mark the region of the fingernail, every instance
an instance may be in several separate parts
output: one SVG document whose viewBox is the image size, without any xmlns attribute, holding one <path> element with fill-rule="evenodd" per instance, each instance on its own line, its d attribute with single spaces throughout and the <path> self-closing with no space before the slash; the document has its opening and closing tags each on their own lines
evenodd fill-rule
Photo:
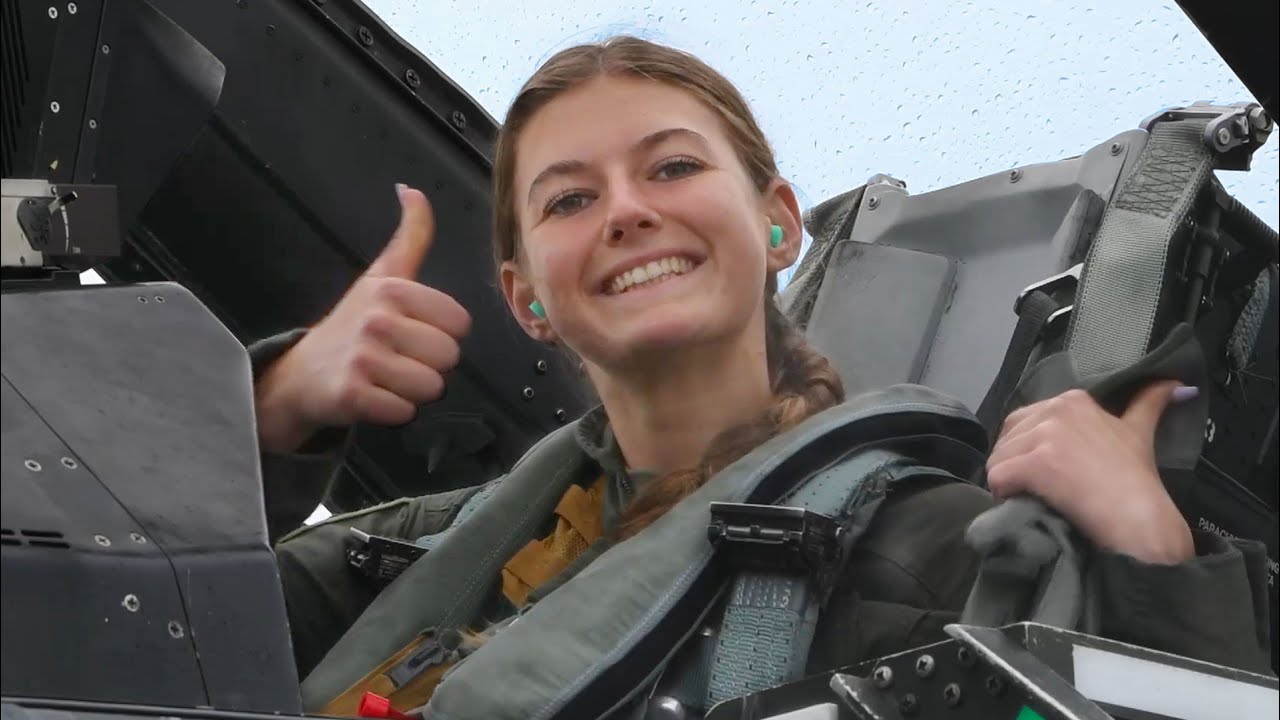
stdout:
<svg viewBox="0 0 1280 720">
<path fill-rule="evenodd" d="M 1198 397 L 1200 393 L 1200 388 L 1193 386 L 1187 386 L 1183 385 L 1174 389 L 1172 393 L 1172 401 L 1175 403 L 1181 403 L 1190 401 Z"/>
<path fill-rule="evenodd" d="M 395 183 L 394 187 L 397 195 L 397 197 L 402 197 L 405 191 L 408 189 L 406 184 L 402 183 Z"/>
</svg>

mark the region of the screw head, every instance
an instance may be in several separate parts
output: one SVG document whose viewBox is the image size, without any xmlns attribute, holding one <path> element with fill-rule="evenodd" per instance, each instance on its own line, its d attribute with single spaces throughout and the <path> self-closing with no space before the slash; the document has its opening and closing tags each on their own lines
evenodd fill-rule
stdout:
<svg viewBox="0 0 1280 720">
<path fill-rule="evenodd" d="M 90 118 L 88 122 L 89 129 L 96 129 L 98 125 L 96 119 Z"/>
<path fill-rule="evenodd" d="M 450 119 L 452 123 L 457 129 L 462 130 L 467 127 L 467 119 L 464 113 L 458 110 L 454 110 L 450 115 Z"/>
<path fill-rule="evenodd" d="M 135 594 L 127 594 L 122 601 L 122 605 L 128 612 L 138 612 L 140 608 L 140 600 Z"/>
<path fill-rule="evenodd" d="M 1020 169 L 1016 169 L 1011 171 L 1009 176 L 1010 182 L 1014 183 L 1018 182 L 1021 178 L 1023 173 Z"/>
<path fill-rule="evenodd" d="M 998 696 L 1002 694 L 1005 688 L 1005 684 L 1003 679 L 995 675 L 991 675 L 985 679 L 984 686 L 988 694 L 992 696 Z"/>
<path fill-rule="evenodd" d="M 169 621 L 168 626 L 168 633 L 175 639 L 181 639 L 184 635 L 184 628 L 178 621 Z"/>
<path fill-rule="evenodd" d="M 69 3 L 67 7 L 68 12 L 73 15 L 77 13 L 78 9 L 75 3 Z"/>
<path fill-rule="evenodd" d="M 972 651 L 967 646 L 960 646 L 957 651 L 957 661 L 960 666 L 967 668 L 972 667 L 975 663 L 976 659 Z"/>
<path fill-rule="evenodd" d="M 1250 122 L 1256 129 L 1263 130 L 1268 130 L 1272 127 L 1272 122 L 1270 117 L 1264 108 L 1258 107 L 1250 111 L 1248 115 Z"/>
<path fill-rule="evenodd" d="M 930 655 L 926 654 L 920 656 L 915 663 L 915 669 L 918 676 L 922 678 L 928 678 L 933 674 L 936 666 L 935 659 Z"/>
<path fill-rule="evenodd" d="M 74 470 L 78 468 L 78 464 L 76 460 L 70 457 L 63 457 L 60 462 L 65 468 Z"/>
<path fill-rule="evenodd" d="M 1123 149 L 1123 145 L 1119 142 L 1113 142 L 1110 147 L 1110 151 L 1111 155 L 1119 155 Z"/>
<path fill-rule="evenodd" d="M 48 7 L 48 15 L 51 19 L 55 19 L 59 16 L 56 7 Z"/>
<path fill-rule="evenodd" d="M 274 25 L 270 24 L 266 26 L 265 31 L 268 36 L 274 36 L 276 29 Z"/>
<path fill-rule="evenodd" d="M 879 197 L 873 196 L 868 199 L 867 203 L 868 209 L 873 210 L 879 206 L 880 202 Z"/>
<path fill-rule="evenodd" d="M 1216 137 L 1219 144 L 1224 146 L 1230 143 L 1231 139 L 1231 135 L 1230 130 L 1224 127 L 1219 129 L 1217 132 Z"/>
<path fill-rule="evenodd" d="M 961 687 L 956 683 L 951 683 L 944 688 L 943 695 L 944 700 L 949 707 L 956 707 L 960 705 L 962 697 Z"/>
<path fill-rule="evenodd" d="M 144 304 L 148 302 L 148 299 L 144 296 L 137 296 L 137 299 L 139 302 Z"/>
<path fill-rule="evenodd" d="M 154 297 L 155 302 L 160 303 L 164 303 L 166 299 L 162 296 L 158 295 Z"/>
<path fill-rule="evenodd" d="M 548 370 L 548 365 L 546 361 L 540 359 L 535 362 L 535 371 L 539 374 L 545 374 Z"/>
<path fill-rule="evenodd" d="M 50 104 L 50 110 L 55 114 L 60 112 L 60 103 L 57 101 L 52 101 Z"/>
<path fill-rule="evenodd" d="M 133 542 L 137 544 L 145 544 L 148 542 L 146 537 L 136 532 L 131 532 L 130 537 Z"/>
<path fill-rule="evenodd" d="M 917 698 L 914 694 L 908 693 L 901 698 L 899 702 L 899 710 L 902 715 L 907 716 L 914 716 L 920 712 L 920 704 Z"/>
<path fill-rule="evenodd" d="M 567 412 L 563 409 L 556 409 L 554 415 L 557 422 L 562 424 L 567 421 Z"/>
<path fill-rule="evenodd" d="M 360 26 L 357 31 L 357 35 L 360 42 L 367 47 L 373 45 L 373 36 L 371 31 L 365 26 Z"/>
<path fill-rule="evenodd" d="M 406 70 L 404 75 L 405 81 L 410 87 L 415 88 L 419 87 L 421 84 L 421 79 L 416 70 L 410 68 Z"/>
<path fill-rule="evenodd" d="M 112 544 L 110 539 L 103 535 L 99 534 L 94 535 L 94 541 L 101 546 L 108 547 Z"/>
<path fill-rule="evenodd" d="M 37 461 L 33 459 L 26 459 L 24 462 L 24 466 L 29 470 L 33 472 L 40 472 L 42 468 L 41 464 Z"/>
<path fill-rule="evenodd" d="M 103 44 L 101 47 L 101 52 L 104 54 L 108 54 L 112 51 L 109 44 Z"/>
<path fill-rule="evenodd" d="M 521 395 L 526 400 L 530 400 L 534 397 L 535 393 L 532 387 L 527 386 L 523 388 Z"/>
<path fill-rule="evenodd" d="M 880 689 L 886 689 L 892 686 L 893 682 L 893 670 L 887 666 L 880 666 L 875 668 L 872 674 L 872 679 L 875 686 Z"/>
</svg>

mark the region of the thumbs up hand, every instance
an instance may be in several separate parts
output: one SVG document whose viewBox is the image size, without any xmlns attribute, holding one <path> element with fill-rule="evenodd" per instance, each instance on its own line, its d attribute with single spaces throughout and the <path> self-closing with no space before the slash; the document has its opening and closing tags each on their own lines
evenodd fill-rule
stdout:
<svg viewBox="0 0 1280 720">
<path fill-rule="evenodd" d="M 1098 547 L 1151 563 L 1174 564 L 1191 559 L 1196 552 L 1189 527 L 1163 486 L 1156 467 L 1154 448 L 1155 430 L 1164 411 L 1176 395 L 1188 393 L 1176 382 L 1160 381 L 1138 391 L 1121 417 L 1111 415 L 1082 390 L 1072 390 L 1053 398 L 1018 409 L 1008 416 L 987 464 L 989 490 L 998 498 L 1021 494 L 1033 494 L 1059 512 Z"/>
<path fill-rule="evenodd" d="M 255 389 L 260 441 L 264 450 L 291 452 L 322 428 L 348 426 L 359 421 L 392 426 L 410 421 L 418 405 L 439 399 L 444 393 L 444 374 L 460 362 L 460 341 L 470 329 L 470 315 L 450 296 L 415 280 L 434 240 L 434 216 L 423 193 L 397 184 L 402 213 L 400 224 L 386 247 L 342 297 L 328 315 L 264 372 Z"/>
</svg>

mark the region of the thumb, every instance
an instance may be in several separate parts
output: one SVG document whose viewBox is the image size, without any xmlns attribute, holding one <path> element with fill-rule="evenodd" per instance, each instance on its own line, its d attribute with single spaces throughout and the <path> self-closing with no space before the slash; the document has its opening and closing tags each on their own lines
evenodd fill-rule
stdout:
<svg viewBox="0 0 1280 720">
<path fill-rule="evenodd" d="M 1174 397 L 1175 391 L 1182 385 L 1178 382 L 1171 380 L 1157 382 L 1147 386 L 1134 395 L 1123 415 L 1123 421 L 1145 436 L 1154 436 L 1156 428 L 1164 412 Z"/>
<path fill-rule="evenodd" d="M 380 254 L 369 266 L 366 274 L 378 276 L 416 279 L 420 268 L 432 245 L 435 229 L 434 216 L 429 202 L 422 192 L 397 183 L 396 188 L 402 210 L 400 223 L 389 241 Z"/>
</svg>

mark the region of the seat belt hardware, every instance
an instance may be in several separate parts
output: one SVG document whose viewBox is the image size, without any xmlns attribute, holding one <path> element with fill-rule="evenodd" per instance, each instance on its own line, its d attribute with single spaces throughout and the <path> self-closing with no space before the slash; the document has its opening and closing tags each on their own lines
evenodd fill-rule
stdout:
<svg viewBox="0 0 1280 720">
<path fill-rule="evenodd" d="M 845 529 L 832 517 L 798 507 L 712 502 L 710 506 L 711 521 L 708 527 L 708 538 L 719 554 L 736 570 L 808 574 L 821 599 L 827 596 L 843 564 Z"/>
<path fill-rule="evenodd" d="M 349 566 L 361 574 L 380 584 L 388 584 L 394 580 L 415 561 L 427 553 L 428 549 L 411 543 L 369 534 L 355 528 L 350 528 L 351 535 L 344 549 L 344 554 Z"/>
<path fill-rule="evenodd" d="M 1051 297 L 1057 292 L 1069 288 L 1073 290 L 1078 286 L 1083 266 L 1083 262 L 1073 266 L 1064 271 L 1041 280 L 1023 289 L 1016 298 L 1014 305 L 1014 312 L 1020 315 L 1024 303 L 1027 296 L 1036 291 L 1040 291 Z"/>
<path fill-rule="evenodd" d="M 1228 105 L 1214 105 L 1207 102 L 1198 102 L 1188 107 L 1170 108 L 1150 116 L 1140 124 L 1140 128 L 1150 133 L 1153 127 L 1160 122 L 1187 120 L 1208 120 L 1202 135 L 1205 145 L 1220 156 L 1216 165 L 1219 169 L 1249 171 L 1253 153 L 1265 143 L 1273 128 L 1273 121 L 1259 103 L 1239 103 Z"/>
</svg>

